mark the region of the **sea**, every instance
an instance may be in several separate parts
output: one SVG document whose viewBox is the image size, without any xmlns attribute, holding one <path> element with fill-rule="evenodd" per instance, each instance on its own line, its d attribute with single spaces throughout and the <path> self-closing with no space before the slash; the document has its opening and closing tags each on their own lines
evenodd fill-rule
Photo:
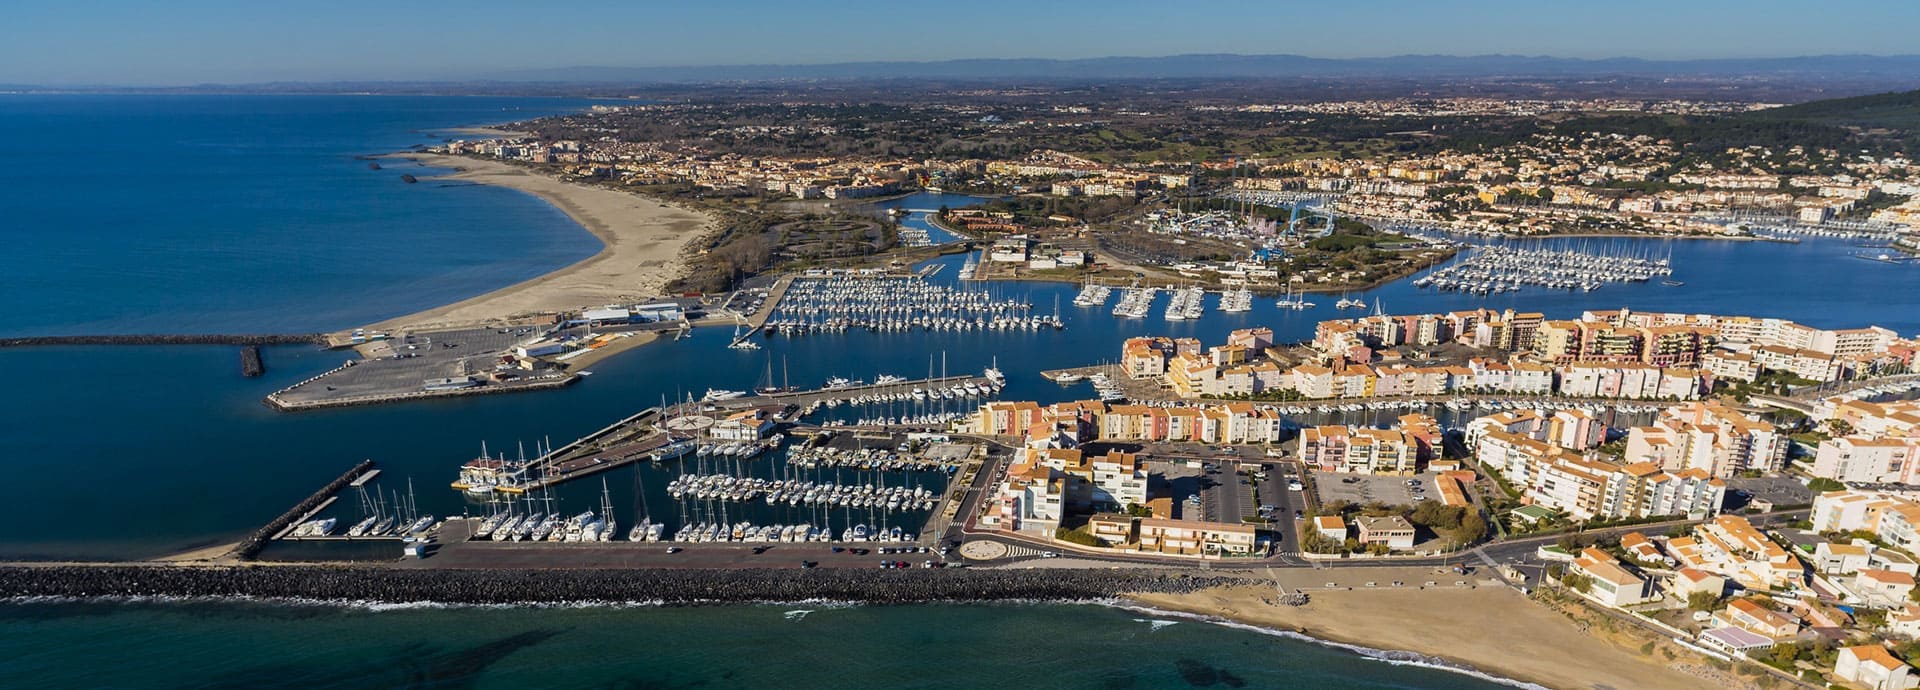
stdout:
<svg viewBox="0 0 1920 690">
<path fill-rule="evenodd" d="M 0 336 L 114 333 L 308 333 L 379 321 L 500 288 L 592 255 L 598 242 L 547 203 L 512 190 L 433 180 L 436 171 L 403 160 L 362 158 L 460 136 L 451 130 L 586 109 L 586 100 L 374 96 L 0 95 L 0 208 L 0 273 L 8 277 Z M 830 376 L 965 374 L 996 364 L 1011 377 L 1003 398 L 1050 401 L 1091 397 L 1091 388 L 1045 381 L 1035 371 L 1116 360 L 1121 338 L 1149 333 L 1220 341 L 1232 328 L 1269 325 L 1280 339 L 1308 338 L 1316 321 L 1346 315 L 1324 294 L 1309 311 L 1279 310 L 1265 297 L 1247 314 L 1208 313 L 1202 320 L 1116 319 L 1107 308 L 1073 307 L 1078 285 L 1031 282 L 967 283 L 1067 319 L 1064 331 L 813 335 L 763 340 L 760 351 L 727 350 L 731 330 L 701 329 L 594 364 L 594 376 L 565 390 L 288 414 L 261 405 L 267 393 L 340 365 L 348 356 L 300 345 L 266 348 L 266 376 L 242 378 L 235 347 L 83 347 L 0 349 L 9 395 L 0 398 L 0 441 L 11 489 L 0 505 L 0 559 L 136 559 L 229 542 L 257 527 L 364 458 L 385 470 L 365 496 L 345 496 L 334 511 L 349 520 L 368 503 L 407 503 L 442 517 L 492 510 L 447 487 L 459 465 L 486 448 L 509 456 L 563 443 L 647 407 L 717 388 L 743 390 L 775 380 L 814 387 Z M 736 606 L 693 610 L 608 606 L 559 609 L 411 608 L 217 601 L 65 601 L 0 603 L 0 678 L 47 678 L 47 686 L 504 684 L 565 678 L 568 684 L 655 687 L 708 684 L 972 686 L 1015 679 L 1061 687 L 1484 687 L 1489 680 L 1197 621 L 1157 626 L 1112 608 L 1046 605 L 831 607 Z M 1609 285 L 1590 293 L 1531 290 L 1488 297 L 1420 290 L 1405 280 L 1351 295 L 1394 313 L 1509 307 L 1567 319 L 1586 309 L 1676 310 L 1774 315 L 1828 328 L 1879 324 L 1909 335 L 1920 331 L 1920 267 L 1856 258 L 1879 250 L 1839 239 L 1784 243 L 1588 238 L 1538 242 L 1671 258 L 1679 284 Z M 605 496 L 623 519 L 692 520 L 663 490 L 678 467 L 617 470 L 555 491 L 559 511 L 596 510 Z M 890 200 L 880 208 L 962 207 L 980 199 L 947 193 Z M 948 256 L 930 280 L 954 283 L 964 257 Z M 77 656 L 112 644 L 117 664 L 85 664 Z M 763 475 L 790 471 L 768 456 L 751 470 Z M 936 488 L 946 479 L 931 473 L 909 481 Z"/>
</svg>

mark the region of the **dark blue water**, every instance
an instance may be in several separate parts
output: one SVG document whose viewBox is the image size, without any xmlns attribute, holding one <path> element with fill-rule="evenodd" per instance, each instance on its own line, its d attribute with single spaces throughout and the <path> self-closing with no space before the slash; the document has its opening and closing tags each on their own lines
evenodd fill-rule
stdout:
<svg viewBox="0 0 1920 690">
<path fill-rule="evenodd" d="M 1499 686 L 1477 677 L 1416 666 L 1384 664 L 1345 651 L 1253 632 L 1093 606 L 1019 605 L 848 607 L 821 605 L 707 607 L 690 609 L 627 608 L 521 609 L 433 608 L 374 610 L 328 606 L 283 606 L 252 603 L 91 603 L 0 605 L 0 672 L 14 687 L 303 688 L 452 687 L 777 688 L 972 688 L 1001 683 L 1050 688 L 1296 688 L 1477 690 Z M 114 648 L 112 663 L 86 663 L 81 655 Z"/>
<path fill-rule="evenodd" d="M 0 94 L 0 205 L 7 217 L 0 224 L 0 274 L 7 278 L 7 308 L 0 312 L 0 335 L 153 332 L 279 332 L 347 327 L 446 303 L 535 276 L 596 253 L 599 243 L 555 209 L 506 189 L 402 182 L 400 174 L 432 172 L 405 161 L 386 162 L 379 172 L 353 157 L 439 141 L 425 130 L 525 118 L 585 108 L 583 101 L 544 99 L 370 97 L 41 96 Z"/>
</svg>

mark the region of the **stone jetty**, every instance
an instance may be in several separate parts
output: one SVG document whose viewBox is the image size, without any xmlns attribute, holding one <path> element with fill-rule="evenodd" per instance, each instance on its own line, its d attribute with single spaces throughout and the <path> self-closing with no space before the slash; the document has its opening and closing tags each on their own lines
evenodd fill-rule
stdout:
<svg viewBox="0 0 1920 690">
<path fill-rule="evenodd" d="M 246 377 L 257 377 L 262 375 L 265 371 L 264 363 L 261 354 L 260 346 L 255 345 L 242 346 L 240 354 L 242 373 Z"/>
<path fill-rule="evenodd" d="M 995 570 L 707 569 L 405 569 L 380 566 L 261 566 L 193 567 L 138 565 L 0 566 L 0 597 L 240 597 L 401 603 L 426 601 L 461 604 L 525 604 L 575 602 L 656 602 L 673 605 L 818 600 L 882 604 L 1001 600 L 1088 601 L 1141 592 L 1180 593 L 1243 581 L 1233 577 L 1188 575 L 1144 570 L 1016 569 Z"/>
<path fill-rule="evenodd" d="M 269 540 L 315 510 L 365 472 L 373 468 L 374 462 L 369 459 L 357 463 L 354 467 L 267 524 L 254 532 L 237 544 L 231 554 L 237 558 L 250 559 L 256 556 Z"/>
<path fill-rule="evenodd" d="M 87 335 L 41 336 L 0 338 L 0 347 L 67 346 L 91 345 L 261 345 L 305 344 L 328 345 L 325 334 L 125 334 L 121 335 Z"/>
</svg>

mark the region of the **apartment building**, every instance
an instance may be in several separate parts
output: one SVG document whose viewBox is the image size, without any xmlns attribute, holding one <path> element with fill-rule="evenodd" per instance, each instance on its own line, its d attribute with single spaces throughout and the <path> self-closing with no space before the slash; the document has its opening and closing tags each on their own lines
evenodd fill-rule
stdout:
<svg viewBox="0 0 1920 690">
<path fill-rule="evenodd" d="M 1747 470 L 1778 471 L 1784 463 L 1789 440 L 1776 427 L 1716 402 L 1697 402 L 1665 409 L 1651 425 L 1628 429 L 1626 457 L 1631 462 L 1655 462 L 1668 471 L 1700 469 L 1715 477 L 1726 478 Z"/>
<path fill-rule="evenodd" d="M 1411 475 L 1417 472 L 1421 446 L 1419 441 L 1403 431 L 1339 426 L 1319 426 L 1302 429 L 1297 446 L 1297 455 L 1303 464 L 1328 472 L 1368 474 Z"/>
</svg>

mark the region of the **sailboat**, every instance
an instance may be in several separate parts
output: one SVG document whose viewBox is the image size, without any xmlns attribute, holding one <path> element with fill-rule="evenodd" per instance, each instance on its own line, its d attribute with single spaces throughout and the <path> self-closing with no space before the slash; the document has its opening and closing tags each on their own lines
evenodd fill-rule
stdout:
<svg viewBox="0 0 1920 690">
<path fill-rule="evenodd" d="M 637 521 L 628 535 L 628 540 L 634 542 L 647 542 L 658 541 L 663 533 L 664 523 L 653 523 L 646 505 L 645 490 L 640 471 L 636 466 L 634 470 L 634 488 L 636 503 Z M 607 532 L 613 531 L 610 527 Z"/>
<path fill-rule="evenodd" d="M 604 476 L 602 482 L 603 486 L 601 507 L 599 524 L 587 527 L 581 541 L 589 540 L 602 542 L 610 541 L 617 527 L 617 521 L 613 514 L 608 486 Z M 639 471 L 635 468 L 636 476 Z"/>
<path fill-rule="evenodd" d="M 756 350 L 760 349 L 760 345 L 749 338 L 743 338 L 742 324 L 736 323 L 736 329 L 734 334 L 733 341 L 728 347 L 732 349 L 743 350 Z"/>
<path fill-rule="evenodd" d="M 774 385 L 773 374 L 771 367 L 771 360 L 769 356 L 767 363 L 765 385 L 755 389 L 761 395 L 771 395 L 781 393 L 791 392 L 795 389 L 785 382 L 786 361 L 783 356 L 783 381 L 781 385 Z"/>
<path fill-rule="evenodd" d="M 1303 295 L 1296 296 L 1289 284 L 1286 293 L 1284 297 L 1276 302 L 1276 306 L 1283 309 L 1304 310 L 1314 307 L 1314 303 L 1306 301 Z"/>
</svg>

